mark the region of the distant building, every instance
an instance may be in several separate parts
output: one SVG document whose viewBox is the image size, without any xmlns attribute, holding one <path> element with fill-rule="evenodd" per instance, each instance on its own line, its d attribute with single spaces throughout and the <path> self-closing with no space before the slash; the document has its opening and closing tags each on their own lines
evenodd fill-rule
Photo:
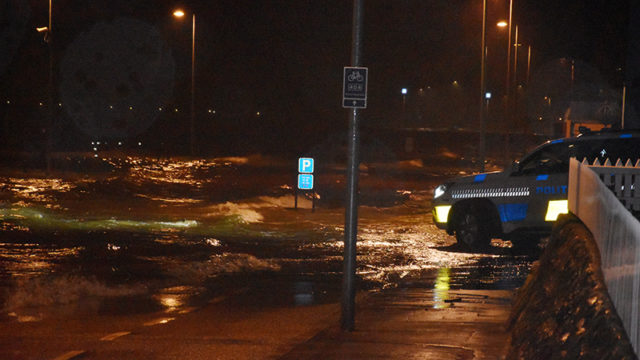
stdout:
<svg viewBox="0 0 640 360">
<path fill-rule="evenodd" d="M 596 131 L 608 127 L 619 127 L 621 112 L 621 106 L 617 101 L 606 100 L 602 101 L 571 101 L 570 105 L 565 114 L 564 119 L 564 123 L 563 136 L 574 136 L 578 134 L 581 127 Z"/>
</svg>

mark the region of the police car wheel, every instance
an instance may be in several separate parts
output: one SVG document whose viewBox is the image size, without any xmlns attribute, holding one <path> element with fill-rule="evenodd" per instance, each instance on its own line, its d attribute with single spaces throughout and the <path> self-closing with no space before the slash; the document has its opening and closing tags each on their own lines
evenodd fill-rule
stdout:
<svg viewBox="0 0 640 360">
<path fill-rule="evenodd" d="M 483 222 L 474 212 L 466 212 L 457 217 L 455 229 L 456 237 L 458 243 L 470 249 L 476 249 L 485 247 L 491 242 Z"/>
</svg>

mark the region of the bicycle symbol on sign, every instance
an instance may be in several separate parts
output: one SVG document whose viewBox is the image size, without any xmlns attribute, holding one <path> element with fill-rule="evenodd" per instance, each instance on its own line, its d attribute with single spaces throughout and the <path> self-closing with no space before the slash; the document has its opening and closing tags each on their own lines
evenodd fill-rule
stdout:
<svg viewBox="0 0 640 360">
<path fill-rule="evenodd" d="M 362 72 L 356 71 L 352 71 L 348 76 L 348 81 L 354 81 L 361 82 L 365 79 L 364 78 L 361 73 Z"/>
</svg>

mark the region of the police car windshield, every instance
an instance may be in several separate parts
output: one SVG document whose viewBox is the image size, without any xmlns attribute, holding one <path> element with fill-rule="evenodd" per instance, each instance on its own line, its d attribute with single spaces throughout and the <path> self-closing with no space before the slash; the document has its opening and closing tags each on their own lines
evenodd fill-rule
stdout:
<svg viewBox="0 0 640 360">
<path fill-rule="evenodd" d="M 561 141 L 556 141 L 543 145 L 525 157 L 520 163 L 519 170 L 515 175 L 543 174 L 552 173 L 561 173 L 568 172 L 569 159 L 574 157 L 581 161 L 586 158 L 590 164 L 597 158 L 602 164 L 608 159 L 614 164 L 619 158 L 623 163 L 629 159 L 636 161 L 640 156 L 640 138 L 629 138 L 618 137 L 614 138 L 601 138 L 581 139 Z"/>
<path fill-rule="evenodd" d="M 558 173 L 568 171 L 569 153 L 569 144 L 562 142 L 564 143 L 554 143 L 540 147 L 522 160 L 517 174 L 524 175 L 550 173 Z"/>
</svg>

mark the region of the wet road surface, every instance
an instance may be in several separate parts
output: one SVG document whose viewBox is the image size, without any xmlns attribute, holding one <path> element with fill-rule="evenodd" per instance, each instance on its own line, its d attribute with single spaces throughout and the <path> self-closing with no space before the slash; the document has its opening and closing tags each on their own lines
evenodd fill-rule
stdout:
<svg viewBox="0 0 640 360">
<path fill-rule="evenodd" d="M 260 329 L 259 320 L 275 321 L 297 313 L 307 326 L 290 334 L 303 333 L 324 324 L 335 313 L 340 297 L 344 211 L 340 203 L 345 188 L 341 169 L 326 169 L 317 174 L 317 208 L 312 213 L 310 197 L 299 197 L 300 209 L 294 210 L 293 181 L 295 174 L 278 160 L 259 158 L 231 158 L 196 161 L 129 157 L 105 161 L 105 170 L 80 173 L 69 172 L 48 176 L 34 172 L 5 171 L 0 177 L 0 286 L 2 290 L 1 332 L 24 331 L 24 337 L 4 338 L 2 347 L 9 358 L 30 358 L 27 349 L 41 348 L 41 355 L 52 358 L 59 355 L 54 345 L 43 345 L 53 329 L 69 335 L 64 342 L 83 337 L 81 329 L 94 329 L 93 340 L 133 331 L 148 324 L 158 325 L 215 303 L 231 319 L 249 319 L 252 327 Z M 514 253 L 507 242 L 494 240 L 490 249 L 480 254 L 467 253 L 455 246 L 455 239 L 434 228 L 429 207 L 433 187 L 444 177 L 463 170 L 429 169 L 421 163 L 397 164 L 368 169 L 361 174 L 361 201 L 357 269 L 360 289 L 376 291 L 399 286 L 432 289 L 434 306 L 447 307 L 449 292 L 458 289 L 514 289 L 522 284 L 536 255 Z"/>
</svg>

